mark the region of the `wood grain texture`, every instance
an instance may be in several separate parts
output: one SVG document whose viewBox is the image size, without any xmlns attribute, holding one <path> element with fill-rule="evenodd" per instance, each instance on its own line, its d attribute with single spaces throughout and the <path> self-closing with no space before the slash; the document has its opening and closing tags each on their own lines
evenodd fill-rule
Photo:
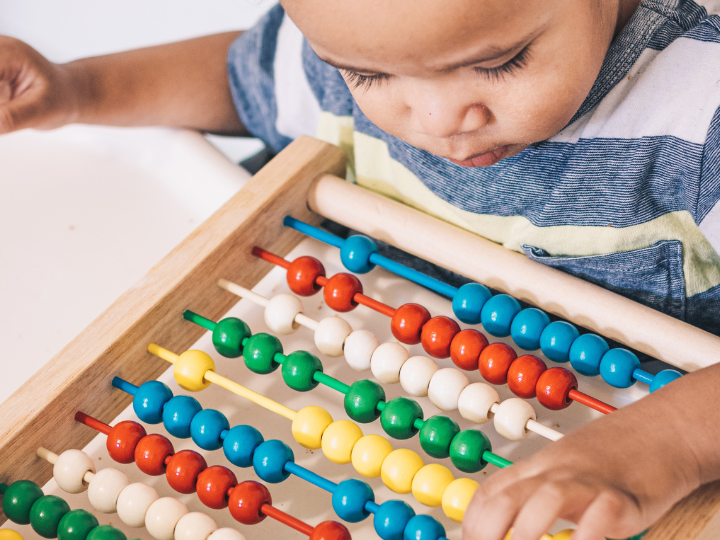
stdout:
<svg viewBox="0 0 720 540">
<path fill-rule="evenodd" d="M 675 505 L 651 530 L 643 540 L 720 540 L 720 480 L 703 486 Z"/>
<path fill-rule="evenodd" d="M 158 376 L 167 369 L 168 364 L 146 352 L 147 345 L 153 341 L 175 351 L 185 350 L 200 338 L 204 330 L 182 319 L 182 312 L 189 308 L 210 318 L 220 318 L 239 298 L 217 287 L 218 278 L 224 278 L 251 288 L 271 269 L 271 265 L 251 255 L 251 248 L 257 244 L 284 255 L 302 239 L 301 235 L 282 226 L 282 218 L 289 213 L 318 224 L 320 218 L 309 211 L 306 204 L 307 191 L 315 178 L 322 173 L 345 174 L 345 163 L 342 151 L 338 148 L 304 136 L 294 142 L 250 180 L 248 184 L 189 236 L 142 279 L 122 296 L 24 385 L 0 406 L 0 481 L 8 483 L 21 479 L 30 479 L 42 485 L 52 477 L 51 465 L 35 456 L 36 449 L 41 445 L 59 454 L 69 448 L 83 448 L 97 433 L 73 421 L 74 412 L 81 410 L 109 423 L 132 401 L 128 395 L 111 387 L 112 376 L 118 375 L 138 384 Z"/>
</svg>

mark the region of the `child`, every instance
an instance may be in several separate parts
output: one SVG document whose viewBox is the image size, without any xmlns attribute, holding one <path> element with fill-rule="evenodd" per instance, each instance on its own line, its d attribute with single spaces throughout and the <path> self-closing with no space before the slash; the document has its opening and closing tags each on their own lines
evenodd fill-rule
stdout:
<svg viewBox="0 0 720 540">
<path fill-rule="evenodd" d="M 253 133 L 277 151 L 301 134 L 315 134 L 346 149 L 351 179 L 545 262 L 720 335 L 720 207 L 715 208 L 720 195 L 720 20 L 689 0 L 448 0 L 286 0 L 243 36 L 231 33 L 61 65 L 51 64 L 25 44 L 5 37 L 0 46 L 0 133 L 28 127 L 50 128 L 72 122 L 124 125 L 170 125 L 234 135 Z M 640 532 L 699 485 L 720 478 L 720 456 L 712 434 L 720 421 L 720 365 L 684 377 L 636 403 L 595 422 L 481 484 L 465 516 L 464 538 L 476 540 L 500 540 L 512 526 L 515 540 L 536 540 L 559 516 L 579 524 L 573 540 L 625 537 Z"/>
</svg>

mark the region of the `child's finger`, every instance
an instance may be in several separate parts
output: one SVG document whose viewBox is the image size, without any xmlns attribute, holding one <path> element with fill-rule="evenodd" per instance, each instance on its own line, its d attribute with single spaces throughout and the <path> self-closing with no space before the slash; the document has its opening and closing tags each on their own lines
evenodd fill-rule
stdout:
<svg viewBox="0 0 720 540">
<path fill-rule="evenodd" d="M 0 105 L 0 135 L 28 127 L 32 127 L 35 123 L 42 111 L 42 107 L 39 101 L 39 97 L 32 91 L 28 91 L 20 96 Z"/>
<path fill-rule="evenodd" d="M 627 524 L 633 523 L 637 524 L 641 517 L 641 513 L 635 500 L 616 491 L 603 491 L 590 504 L 580 520 L 572 540 L 604 540 L 606 536 L 628 536 L 634 532 L 627 529 Z"/>
<path fill-rule="evenodd" d="M 558 517 L 572 513 L 577 509 L 585 506 L 593 501 L 593 495 L 587 487 L 573 483 L 569 484 L 565 483 L 546 482 L 536 491 L 529 498 L 518 514 L 513 526 L 513 540 L 538 540 L 554 524 Z"/>
</svg>

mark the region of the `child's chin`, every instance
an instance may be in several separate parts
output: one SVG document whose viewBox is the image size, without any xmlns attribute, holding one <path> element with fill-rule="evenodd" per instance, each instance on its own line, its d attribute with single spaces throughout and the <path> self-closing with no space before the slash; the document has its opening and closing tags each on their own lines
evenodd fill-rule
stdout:
<svg viewBox="0 0 720 540">
<path fill-rule="evenodd" d="M 511 145 L 504 145 L 488 152 L 476 155 L 461 161 L 450 159 L 448 160 L 459 166 L 468 167 L 490 167 L 511 154 Z"/>
</svg>

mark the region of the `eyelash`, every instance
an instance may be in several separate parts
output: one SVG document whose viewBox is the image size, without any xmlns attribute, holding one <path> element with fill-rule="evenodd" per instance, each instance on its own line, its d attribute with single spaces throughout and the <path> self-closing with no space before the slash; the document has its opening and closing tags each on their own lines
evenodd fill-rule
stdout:
<svg viewBox="0 0 720 540">
<path fill-rule="evenodd" d="M 492 68 L 487 68 L 477 67 L 473 68 L 477 73 L 495 82 L 503 80 L 507 76 L 513 75 L 519 70 L 526 66 L 529 58 L 529 46 L 527 46 L 514 57 L 502 65 Z M 388 80 L 391 76 L 388 74 L 381 73 L 373 75 L 364 75 L 354 71 L 343 69 L 348 86 L 353 90 L 361 89 L 367 90 L 376 85 Z"/>
</svg>

